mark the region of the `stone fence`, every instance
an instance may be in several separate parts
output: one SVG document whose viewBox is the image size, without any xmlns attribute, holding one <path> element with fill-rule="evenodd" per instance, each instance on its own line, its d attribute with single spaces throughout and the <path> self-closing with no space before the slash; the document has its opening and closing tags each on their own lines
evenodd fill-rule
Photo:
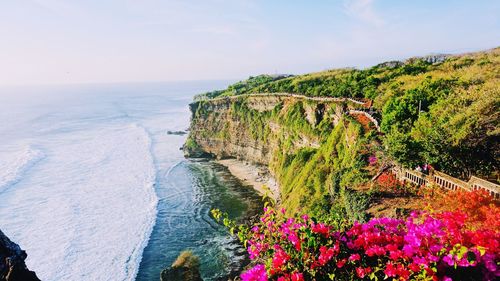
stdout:
<svg viewBox="0 0 500 281">
<path fill-rule="evenodd" d="M 500 185 L 473 176 L 466 182 L 448 175 L 439 171 L 431 170 L 429 174 L 426 174 L 419 171 L 406 169 L 401 167 L 396 167 L 391 170 L 395 173 L 399 180 L 421 186 L 423 185 L 427 186 L 436 185 L 442 188 L 450 190 L 457 190 L 461 189 L 469 191 L 478 190 L 485 190 L 498 201 L 500 198 Z"/>
<path fill-rule="evenodd" d="M 210 98 L 200 98 L 194 101 L 207 100 L 214 101 L 228 99 L 232 100 L 237 99 L 244 97 L 258 97 L 265 96 L 270 97 L 268 96 L 283 97 L 292 97 L 300 99 L 310 100 L 314 101 L 333 102 L 351 102 L 366 107 L 371 105 L 371 101 L 364 101 L 351 98 L 341 97 L 316 97 L 306 96 L 301 94 L 287 93 L 255 93 L 253 94 L 246 94 L 227 96 L 217 97 L 209 99 Z"/>
</svg>

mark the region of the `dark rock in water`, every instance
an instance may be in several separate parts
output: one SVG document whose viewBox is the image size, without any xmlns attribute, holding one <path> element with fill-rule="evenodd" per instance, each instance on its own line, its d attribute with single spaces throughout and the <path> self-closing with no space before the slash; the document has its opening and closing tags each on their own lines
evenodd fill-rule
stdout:
<svg viewBox="0 0 500 281">
<path fill-rule="evenodd" d="M 189 251 L 183 251 L 178 257 L 171 267 L 165 269 L 161 272 L 160 279 L 162 281 L 203 281 L 200 274 L 199 265 L 199 258 L 193 254 Z"/>
<path fill-rule="evenodd" d="M 195 275 L 190 269 L 183 267 L 172 267 L 162 271 L 160 280 L 163 281 L 203 281 L 198 271 Z"/>
<path fill-rule="evenodd" d="M 183 145 L 182 149 L 184 152 L 184 157 L 189 158 L 200 158 L 211 159 L 215 158 L 213 154 L 205 152 L 202 148 L 197 145 L 187 145 L 187 143 Z"/>
<path fill-rule="evenodd" d="M 40 281 L 40 280 L 33 271 L 28 270 L 24 262 L 27 256 L 26 252 L 22 250 L 19 246 L 13 242 L 0 230 L 0 281 Z"/>
<path fill-rule="evenodd" d="M 167 131 L 167 134 L 170 135 L 184 135 L 188 133 L 185 131 Z"/>
</svg>

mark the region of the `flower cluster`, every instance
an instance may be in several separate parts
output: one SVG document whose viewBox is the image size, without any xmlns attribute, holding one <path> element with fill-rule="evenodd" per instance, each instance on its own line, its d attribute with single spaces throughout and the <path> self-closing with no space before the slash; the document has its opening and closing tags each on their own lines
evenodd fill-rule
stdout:
<svg viewBox="0 0 500 281">
<path fill-rule="evenodd" d="M 406 219 L 378 218 L 363 224 L 356 223 L 349 229 L 343 232 L 335 231 L 331 226 L 318 222 L 306 215 L 299 218 L 285 218 L 280 212 L 267 208 L 260 221 L 247 232 L 245 236 L 248 242 L 248 251 L 255 266 L 241 275 L 243 281 L 260 280 L 322 280 L 383 279 L 406 280 L 412 279 L 431 280 L 448 280 L 465 275 L 484 280 L 493 280 L 500 276 L 498 265 L 500 258 L 500 231 L 488 229 L 471 230 L 466 228 L 467 214 L 461 211 L 432 213 L 424 211 L 414 212 Z"/>
<path fill-rule="evenodd" d="M 377 164 L 378 160 L 376 156 L 375 155 L 371 155 L 370 157 L 369 155 L 368 161 L 369 165 L 373 166 L 373 165 Z"/>
<path fill-rule="evenodd" d="M 500 203 L 496 201 L 485 190 L 478 190 L 470 192 L 459 190 L 461 191 L 449 191 L 438 189 L 434 189 L 431 194 L 428 194 L 424 205 L 420 207 L 432 213 L 449 211 L 460 210 L 466 214 L 467 218 L 465 222 L 467 228 L 472 229 L 483 229 L 496 230 L 500 229 Z"/>
<path fill-rule="evenodd" d="M 397 179 L 395 174 L 388 172 L 384 172 L 377 178 L 376 185 L 376 190 L 382 192 L 388 192 L 395 195 L 408 195 L 417 193 L 417 188 L 411 185 L 405 184 Z"/>
<path fill-rule="evenodd" d="M 350 116 L 353 116 L 362 126 L 365 131 L 369 131 L 374 129 L 375 127 L 375 126 L 371 120 L 366 116 L 363 114 L 353 114 Z"/>
</svg>

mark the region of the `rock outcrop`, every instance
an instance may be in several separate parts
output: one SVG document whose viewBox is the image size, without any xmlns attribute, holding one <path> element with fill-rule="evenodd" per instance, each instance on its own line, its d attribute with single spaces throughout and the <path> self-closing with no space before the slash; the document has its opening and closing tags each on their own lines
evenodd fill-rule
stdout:
<svg viewBox="0 0 500 281">
<path fill-rule="evenodd" d="M 27 256 L 26 252 L 21 249 L 20 246 L 13 242 L 0 230 L 0 281 L 40 281 L 40 280 L 33 271 L 31 271 L 26 267 L 25 260 Z"/>
<path fill-rule="evenodd" d="M 199 258 L 193 254 L 189 251 L 183 251 L 178 257 L 171 267 L 165 269 L 161 272 L 160 279 L 162 281 L 203 281 L 199 269 Z"/>
</svg>

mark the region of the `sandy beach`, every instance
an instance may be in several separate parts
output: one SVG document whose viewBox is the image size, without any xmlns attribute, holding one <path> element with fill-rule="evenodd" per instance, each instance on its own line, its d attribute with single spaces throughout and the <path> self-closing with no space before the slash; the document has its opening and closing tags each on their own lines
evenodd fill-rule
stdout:
<svg viewBox="0 0 500 281">
<path fill-rule="evenodd" d="M 279 191 L 279 187 L 277 183 L 274 178 L 270 175 L 266 168 L 235 159 L 225 159 L 223 160 L 217 160 L 216 162 L 222 165 L 227 167 L 232 174 L 239 179 L 245 184 L 250 185 L 262 195 L 266 195 L 271 198 L 276 202 L 280 201 Z"/>
</svg>

